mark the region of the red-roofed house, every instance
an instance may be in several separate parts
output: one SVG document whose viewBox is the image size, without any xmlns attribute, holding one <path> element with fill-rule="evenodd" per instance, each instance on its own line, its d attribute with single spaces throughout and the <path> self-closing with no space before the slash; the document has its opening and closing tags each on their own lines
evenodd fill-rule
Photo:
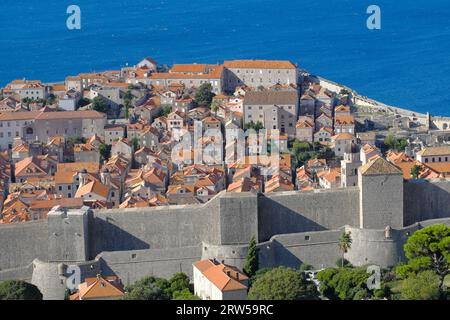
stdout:
<svg viewBox="0 0 450 320">
<path fill-rule="evenodd" d="M 193 268 L 194 288 L 195 294 L 203 300 L 247 300 L 248 277 L 236 267 L 224 264 L 217 261 L 208 259 L 206 260 L 199 261 L 193 264 Z"/>
</svg>

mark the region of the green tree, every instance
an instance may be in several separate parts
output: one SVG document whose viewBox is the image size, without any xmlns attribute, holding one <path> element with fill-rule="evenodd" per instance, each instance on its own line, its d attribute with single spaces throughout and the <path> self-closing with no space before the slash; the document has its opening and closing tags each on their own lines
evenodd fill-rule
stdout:
<svg viewBox="0 0 450 320">
<path fill-rule="evenodd" d="M 411 168 L 410 172 L 411 176 L 411 178 L 416 179 L 418 179 L 418 177 L 420 173 L 421 167 L 419 165 L 415 165 Z"/>
<path fill-rule="evenodd" d="M 180 272 L 176 273 L 175 273 L 169 281 L 169 291 L 172 297 L 175 297 L 175 294 L 179 292 L 183 291 L 187 289 L 189 292 L 189 286 L 190 280 L 188 276 L 184 273 Z"/>
<path fill-rule="evenodd" d="M 101 143 L 99 146 L 99 150 L 101 157 L 104 160 L 102 161 L 106 161 L 110 158 L 111 154 L 111 147 L 113 146 L 109 145 L 105 144 L 106 143 Z"/>
<path fill-rule="evenodd" d="M 309 152 L 312 148 L 311 144 L 307 142 L 303 142 L 298 140 L 299 139 L 295 139 L 293 142 L 292 147 L 292 152 L 293 150 L 294 154 L 298 154 L 302 152 Z"/>
<path fill-rule="evenodd" d="M 317 276 L 320 283 L 320 289 L 323 295 L 330 299 L 344 300 L 348 300 L 369 298 L 371 294 L 367 287 L 367 280 L 370 275 L 366 272 L 366 268 L 362 267 L 360 268 L 330 268 L 320 271 Z"/>
<path fill-rule="evenodd" d="M 211 84 L 209 83 L 203 83 L 198 89 L 194 97 L 194 99 L 198 106 L 210 107 L 212 100 L 215 95 L 212 91 L 213 89 Z"/>
<path fill-rule="evenodd" d="M 138 138 L 137 137 L 133 137 L 131 141 L 134 148 L 134 150 L 138 150 L 139 148 L 140 142 Z"/>
<path fill-rule="evenodd" d="M 104 113 L 106 113 L 108 109 L 108 104 L 106 100 L 102 97 L 101 96 L 97 96 L 92 100 L 93 106 L 93 110 Z"/>
<path fill-rule="evenodd" d="M 64 300 L 70 300 L 70 297 L 71 293 L 69 289 L 65 289 L 64 298 Z"/>
<path fill-rule="evenodd" d="M 189 289 L 183 289 L 182 291 L 178 291 L 174 292 L 173 299 L 174 300 L 201 300 L 200 298 L 189 291 Z"/>
<path fill-rule="evenodd" d="M 339 249 L 341 250 L 342 254 L 342 267 L 344 267 L 344 256 L 348 251 L 351 247 L 352 242 L 351 233 L 352 232 L 346 232 L 344 230 L 340 237 L 339 242 Z"/>
<path fill-rule="evenodd" d="M 304 272 L 304 271 L 313 270 L 313 266 L 309 264 L 303 263 L 301 263 L 299 267 L 299 271 Z"/>
<path fill-rule="evenodd" d="M 252 237 L 249 244 L 248 251 L 243 271 L 249 277 L 253 277 L 256 273 L 259 268 L 259 250 L 257 247 L 257 245 L 255 237 Z"/>
<path fill-rule="evenodd" d="M 420 272 L 417 274 L 412 274 L 402 282 L 401 290 L 400 299 L 405 300 L 436 300 L 440 298 L 441 293 L 439 287 L 439 280 L 437 275 L 431 270 Z"/>
<path fill-rule="evenodd" d="M 133 284 L 126 287 L 125 289 L 125 293 L 123 297 L 124 300 L 168 300 L 171 298 L 164 289 L 165 282 L 157 278 L 151 276 L 147 276 L 137 281 Z"/>
<path fill-rule="evenodd" d="M 47 102 L 48 104 L 52 105 L 56 103 L 56 99 L 57 100 L 55 95 L 54 94 L 50 94 L 48 97 Z"/>
<path fill-rule="evenodd" d="M 341 267 L 342 268 L 344 267 L 348 268 L 352 268 L 353 266 L 348 260 L 342 257 L 338 258 L 335 264 L 337 267 Z"/>
<path fill-rule="evenodd" d="M 128 90 L 127 90 L 123 96 L 124 102 L 125 104 L 128 101 L 129 104 L 131 104 L 131 102 L 133 99 L 133 95 L 130 89 Z"/>
<path fill-rule="evenodd" d="M 397 266 L 396 271 L 399 274 L 404 277 L 409 275 L 412 273 L 417 273 L 421 271 L 432 270 L 439 277 L 439 287 L 443 292 L 445 288 L 444 283 L 445 276 L 450 273 L 450 227 L 442 224 L 435 224 L 417 231 L 410 237 L 408 239 L 404 247 L 405 254 L 408 260 L 408 263 Z"/>
<path fill-rule="evenodd" d="M 300 166 L 304 164 L 309 160 L 311 159 L 311 152 L 312 146 L 310 143 L 306 142 L 302 142 L 297 139 L 294 139 L 292 143 L 291 153 L 293 157 L 295 167 Z"/>
<path fill-rule="evenodd" d="M 150 283 L 145 286 L 138 286 L 134 287 L 132 291 L 126 291 L 123 297 L 121 297 L 125 300 L 167 300 L 163 290 L 154 283 Z"/>
<path fill-rule="evenodd" d="M 277 267 L 265 273 L 260 277 L 258 277 L 249 290 L 248 299 L 251 300 L 296 300 L 317 299 L 318 293 L 315 285 L 311 282 L 306 281 L 302 276 L 301 273 L 293 269 L 284 267 Z"/>
<path fill-rule="evenodd" d="M 255 123 L 256 122 L 251 121 L 245 125 L 245 129 L 247 130 L 249 129 L 253 129 L 258 132 L 260 130 L 264 128 L 263 124 L 259 121 Z"/>
<path fill-rule="evenodd" d="M 172 106 L 170 105 L 164 105 L 162 108 L 162 116 L 166 116 L 172 112 Z"/>
<path fill-rule="evenodd" d="M 36 286 L 32 284 L 23 281 L 11 280 L 0 282 L 0 300 L 42 300 L 42 294 Z"/>
<path fill-rule="evenodd" d="M 387 150 L 404 151 L 406 147 L 408 144 L 406 139 L 398 139 L 391 133 L 387 135 L 384 141 L 385 148 L 389 149 Z"/>
<path fill-rule="evenodd" d="M 272 270 L 271 268 L 261 268 L 263 269 L 258 269 L 254 275 L 250 278 L 250 285 L 256 281 L 257 279 L 261 277 L 266 273 Z"/>
<path fill-rule="evenodd" d="M 81 98 L 78 102 L 78 108 L 80 108 L 85 107 L 85 106 L 90 104 L 92 101 L 90 99 L 86 98 Z"/>
<path fill-rule="evenodd" d="M 82 144 L 86 143 L 86 138 L 82 137 L 68 137 L 65 144 L 67 149 L 72 150 L 75 144 Z"/>
<path fill-rule="evenodd" d="M 219 101 L 213 101 L 211 105 L 211 110 L 216 116 L 217 114 L 217 113 L 221 104 L 220 103 Z"/>
</svg>

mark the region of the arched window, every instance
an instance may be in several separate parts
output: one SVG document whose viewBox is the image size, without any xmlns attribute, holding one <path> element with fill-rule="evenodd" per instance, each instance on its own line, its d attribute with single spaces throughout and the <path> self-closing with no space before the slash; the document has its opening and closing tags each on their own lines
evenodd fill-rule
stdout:
<svg viewBox="0 0 450 320">
<path fill-rule="evenodd" d="M 26 134 L 28 135 L 32 135 L 33 133 L 33 129 L 30 127 L 29 126 L 26 130 Z"/>
</svg>

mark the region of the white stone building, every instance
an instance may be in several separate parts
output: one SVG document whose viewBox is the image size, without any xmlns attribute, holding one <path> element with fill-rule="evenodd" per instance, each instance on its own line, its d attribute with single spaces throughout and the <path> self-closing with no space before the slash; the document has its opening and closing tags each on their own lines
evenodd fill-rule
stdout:
<svg viewBox="0 0 450 320">
<path fill-rule="evenodd" d="M 215 260 L 208 260 L 210 259 L 197 262 L 193 264 L 193 268 L 194 290 L 195 294 L 203 300 L 247 300 L 248 281 L 248 277 L 235 267 L 226 265 Z"/>
</svg>

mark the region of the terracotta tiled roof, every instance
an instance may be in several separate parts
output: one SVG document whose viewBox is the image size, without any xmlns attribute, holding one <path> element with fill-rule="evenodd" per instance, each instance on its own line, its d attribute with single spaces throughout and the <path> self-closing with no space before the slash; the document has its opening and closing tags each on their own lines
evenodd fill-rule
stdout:
<svg viewBox="0 0 450 320">
<path fill-rule="evenodd" d="M 55 206 L 60 206 L 64 208 L 78 208 L 83 206 L 83 200 L 80 198 L 56 198 L 58 199 L 44 200 L 38 200 L 32 201 L 30 205 L 30 209 L 49 209 L 49 210 Z"/>
<path fill-rule="evenodd" d="M 340 105 L 336 107 L 335 110 L 337 112 L 350 112 L 350 107 L 348 106 L 342 105 Z"/>
<path fill-rule="evenodd" d="M 450 174 L 450 162 L 428 162 L 430 163 L 426 163 L 425 165 L 438 173 L 446 175 L 446 176 Z"/>
<path fill-rule="evenodd" d="M 336 183 L 340 180 L 341 172 L 340 168 L 330 168 L 329 170 L 325 170 L 319 173 L 318 176 L 319 177 L 326 180 L 331 184 L 335 184 Z"/>
<path fill-rule="evenodd" d="M 231 61 L 225 61 L 224 66 L 228 68 L 237 68 L 258 69 L 296 69 L 296 67 L 293 63 L 289 61 L 273 60 L 233 60 Z"/>
<path fill-rule="evenodd" d="M 206 278 L 220 290 L 223 292 L 228 291 L 242 290 L 246 290 L 248 288 L 240 282 L 248 279 L 249 278 L 238 269 L 232 266 L 227 265 L 220 263 L 216 263 L 211 260 L 203 260 L 196 263 L 194 263 L 194 267 L 198 269 Z"/>
<path fill-rule="evenodd" d="M 308 160 L 307 165 L 307 167 L 320 166 L 326 166 L 327 164 L 326 159 L 320 159 L 316 158 L 314 159 Z"/>
<path fill-rule="evenodd" d="M 266 182 L 265 188 L 264 192 L 283 191 L 290 191 L 294 190 L 294 186 L 291 181 L 279 175 L 275 175 L 277 176 L 271 177 L 273 178 Z"/>
<path fill-rule="evenodd" d="M 207 65 L 209 66 L 208 73 L 196 74 L 198 73 L 177 73 L 173 72 L 163 73 L 152 73 L 150 76 L 151 79 L 218 79 L 222 77 L 223 70 L 223 66 L 217 65 Z"/>
<path fill-rule="evenodd" d="M 300 129 L 303 128 L 313 128 L 314 126 L 313 122 L 306 119 L 299 119 L 297 123 L 296 124 L 296 128 Z"/>
<path fill-rule="evenodd" d="M 170 72 L 179 73 L 206 73 L 207 71 L 208 65 L 204 64 L 174 64 L 171 69 Z"/>
<path fill-rule="evenodd" d="M 422 150 L 417 153 L 417 155 L 425 156 L 429 156 L 450 155 L 450 146 L 442 146 L 440 147 L 429 147 Z"/>
<path fill-rule="evenodd" d="M 245 105 L 298 105 L 298 96 L 297 91 L 271 91 L 265 90 L 267 91 L 253 91 L 249 92 L 245 95 L 244 102 Z"/>
<path fill-rule="evenodd" d="M 104 198 L 108 198 L 109 188 L 105 185 L 100 182 L 93 180 L 86 184 L 79 187 L 75 195 L 76 198 L 82 197 L 87 194 L 92 193 L 96 194 Z"/>
<path fill-rule="evenodd" d="M 380 150 L 376 147 L 369 144 L 365 144 L 361 149 L 365 154 L 368 154 L 375 151 L 379 151 Z"/>
<path fill-rule="evenodd" d="M 347 115 L 339 115 L 335 117 L 335 124 L 338 125 L 352 125 L 355 123 L 354 118 L 353 116 Z"/>
<path fill-rule="evenodd" d="M 95 162 L 76 162 L 72 163 L 58 163 L 57 166 L 57 172 L 77 172 L 82 170 L 83 169 L 87 169 L 85 170 L 89 173 L 94 173 L 98 172 L 100 167 L 99 163 Z"/>
<path fill-rule="evenodd" d="M 109 298 L 118 298 L 123 296 L 124 292 L 122 287 L 119 282 L 117 277 L 103 277 L 99 276 L 96 278 L 86 278 L 84 282 L 79 285 L 79 292 L 69 298 L 72 300 L 96 299 Z"/>
<path fill-rule="evenodd" d="M 403 152 L 397 152 L 390 150 L 389 150 L 386 157 L 388 161 L 393 162 L 391 163 L 397 164 L 403 162 L 414 162 L 414 159 L 410 157 Z"/>
<path fill-rule="evenodd" d="M 332 137 L 333 140 L 355 140 L 355 138 L 352 134 L 346 133 L 340 133 Z"/>
<path fill-rule="evenodd" d="M 45 169 L 41 167 L 39 162 L 41 162 L 35 157 L 28 157 L 16 163 L 15 168 L 15 173 L 16 177 L 19 176 L 28 174 L 25 171 L 26 168 L 34 168 L 32 169 L 37 171 L 29 174 L 33 174 L 40 174 L 38 173 L 45 175 L 46 173 Z"/>
</svg>

